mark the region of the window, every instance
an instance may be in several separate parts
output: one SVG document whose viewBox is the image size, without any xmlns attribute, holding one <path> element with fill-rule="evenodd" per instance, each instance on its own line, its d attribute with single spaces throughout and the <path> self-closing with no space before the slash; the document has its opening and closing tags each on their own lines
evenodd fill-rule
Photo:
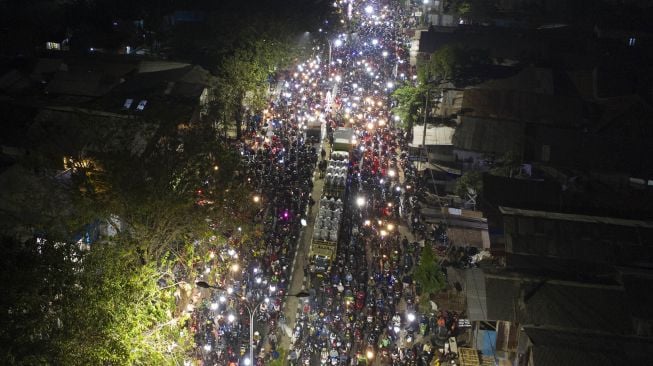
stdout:
<svg viewBox="0 0 653 366">
<path fill-rule="evenodd" d="M 126 99 L 123 106 L 126 109 L 130 109 L 131 106 L 133 102 L 133 99 Z"/>
<path fill-rule="evenodd" d="M 143 111 L 145 107 L 147 104 L 147 100 L 141 100 L 138 105 L 136 109 L 139 111 Z"/>
<path fill-rule="evenodd" d="M 46 42 L 46 49 L 51 50 L 60 50 L 61 48 L 61 44 L 57 42 Z"/>
</svg>

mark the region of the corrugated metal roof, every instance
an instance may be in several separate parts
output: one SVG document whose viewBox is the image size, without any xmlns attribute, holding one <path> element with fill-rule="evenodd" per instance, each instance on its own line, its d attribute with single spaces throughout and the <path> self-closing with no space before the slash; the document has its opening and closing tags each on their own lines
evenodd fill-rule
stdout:
<svg viewBox="0 0 653 366">
<path fill-rule="evenodd" d="M 522 151 L 524 136 L 524 125 L 520 123 L 501 120 L 471 117 L 465 116 L 453 135 L 452 142 L 456 148 L 478 152 L 501 154 L 513 151 Z"/>
<path fill-rule="evenodd" d="M 584 366 L 588 365 L 597 366 L 640 365 L 650 364 L 650 351 L 653 347 L 653 342 L 649 339 L 637 337 L 629 337 L 603 333 L 567 331 L 555 328 L 523 327 L 532 344 L 532 355 L 535 366 Z"/>
<path fill-rule="evenodd" d="M 526 92 L 531 92 L 550 95 L 553 95 L 554 91 L 553 73 L 550 68 L 543 68 L 532 66 L 528 66 L 515 75 L 507 78 L 497 79 L 490 80 L 475 87 L 481 89 L 508 90 L 516 90 Z"/>
<path fill-rule="evenodd" d="M 470 321 L 474 321 L 479 320 L 484 321 L 489 319 L 488 316 L 486 286 L 485 276 L 483 270 L 475 268 L 464 271 L 465 279 L 465 288 L 467 299 L 467 314 Z"/>
<path fill-rule="evenodd" d="M 462 105 L 462 112 L 467 116 L 543 124 L 568 126 L 572 126 L 580 122 L 583 117 L 583 105 L 581 99 L 568 97 L 516 90 L 486 89 L 475 88 L 465 90 Z"/>
<path fill-rule="evenodd" d="M 632 334 L 633 328 L 627 304 L 623 300 L 625 294 L 624 289 L 618 286 L 598 285 L 567 281 L 562 281 L 523 277 L 519 278 L 508 275 L 495 275 L 486 273 L 487 307 L 489 320 L 504 320 L 513 321 L 527 325 L 544 325 L 570 329 L 580 329 L 611 332 L 622 334 Z"/>
<path fill-rule="evenodd" d="M 618 226 L 637 227 L 653 229 L 653 222 L 648 221 L 596 216 L 554 212 L 530 210 L 499 206 L 500 212 L 505 215 L 529 217 L 545 219 L 571 221 L 595 224 L 618 225 Z"/>
<path fill-rule="evenodd" d="M 426 130 L 426 139 L 425 143 L 427 146 L 432 145 L 453 145 L 453 139 L 455 128 L 447 126 L 428 126 Z M 418 147 L 422 145 L 424 137 L 424 125 L 420 126 L 413 126 L 413 139 L 409 146 L 414 147 Z"/>
</svg>

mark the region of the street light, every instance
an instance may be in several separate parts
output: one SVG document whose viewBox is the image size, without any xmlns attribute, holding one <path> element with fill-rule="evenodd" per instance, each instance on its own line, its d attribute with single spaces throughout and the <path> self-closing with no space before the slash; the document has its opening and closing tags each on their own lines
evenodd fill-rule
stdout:
<svg viewBox="0 0 653 366">
<path fill-rule="evenodd" d="M 359 208 L 365 205 L 365 198 L 361 196 L 360 196 L 356 198 L 356 203 Z"/>
<path fill-rule="evenodd" d="M 249 360 L 253 365 L 253 353 L 254 343 L 253 339 L 254 327 L 254 317 L 257 311 L 260 310 L 260 306 L 264 303 L 268 303 L 269 299 L 267 298 L 262 302 L 253 307 L 243 298 L 245 307 L 247 309 L 250 321 Z M 196 284 L 199 287 L 209 289 L 214 289 L 222 291 L 225 291 L 225 289 L 221 287 L 210 284 L 204 281 L 197 281 Z M 309 298 L 310 294 L 305 291 L 301 291 L 296 294 L 283 295 L 283 297 Z M 229 314 L 228 319 L 232 323 L 235 319 L 234 314 Z M 274 291 L 272 285 L 270 290 Z"/>
</svg>

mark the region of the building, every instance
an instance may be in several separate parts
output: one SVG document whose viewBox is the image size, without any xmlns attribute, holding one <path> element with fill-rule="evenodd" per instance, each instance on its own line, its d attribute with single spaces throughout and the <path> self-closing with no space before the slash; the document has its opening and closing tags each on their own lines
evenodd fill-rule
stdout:
<svg viewBox="0 0 653 366">
<path fill-rule="evenodd" d="M 57 182 L 50 193 L 54 195 L 57 184 L 64 186 L 70 183 L 72 170 L 91 163 L 101 168 L 101 158 L 107 154 L 125 154 L 135 157 L 145 157 L 159 149 L 177 149 L 179 144 L 177 137 L 186 129 L 200 122 L 209 102 L 212 76 L 201 67 L 180 63 L 150 61 L 126 56 L 95 55 L 87 57 L 68 56 L 57 58 L 41 58 L 28 63 L 28 67 L 6 70 L 0 77 L 0 110 L 3 114 L 2 125 L 4 132 L 0 138 L 0 189 L 7 198 L 3 211 L 5 215 L 25 218 L 28 223 L 30 213 L 21 208 L 21 204 L 10 204 L 20 198 L 27 199 L 26 188 L 37 198 L 39 182 L 51 180 Z M 112 224 L 89 223 L 73 239 L 89 240 L 98 232 L 110 233 Z M 18 161 L 26 155 L 39 156 L 39 167 L 31 169 L 19 166 Z M 57 201 L 59 213 L 74 210 L 66 196 Z M 38 227 L 14 227 L 16 233 L 23 235 Z M 11 227 L 3 226 L 3 233 L 11 232 Z M 0 220 L 7 224 L 13 220 Z M 26 184 L 15 184 L 22 181 Z"/>
</svg>

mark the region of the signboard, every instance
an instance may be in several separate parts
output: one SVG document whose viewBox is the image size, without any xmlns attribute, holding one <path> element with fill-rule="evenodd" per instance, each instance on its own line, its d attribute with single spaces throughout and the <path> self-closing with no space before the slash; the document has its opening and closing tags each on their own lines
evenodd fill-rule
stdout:
<svg viewBox="0 0 653 366">
<path fill-rule="evenodd" d="M 458 319 L 458 327 L 461 328 L 470 328 L 472 325 L 469 319 Z"/>
<path fill-rule="evenodd" d="M 408 159 L 409 161 L 413 161 L 413 162 L 417 161 L 422 162 L 427 162 L 428 160 L 428 158 L 423 156 L 409 156 Z"/>
<path fill-rule="evenodd" d="M 448 209 L 448 213 L 452 215 L 456 215 L 458 216 L 462 215 L 462 210 L 458 208 L 454 208 L 450 207 Z"/>
<path fill-rule="evenodd" d="M 319 242 L 313 242 L 311 246 L 311 251 L 312 255 L 318 255 L 330 258 L 330 259 L 334 257 L 336 249 L 336 244 L 323 241 Z"/>
</svg>

